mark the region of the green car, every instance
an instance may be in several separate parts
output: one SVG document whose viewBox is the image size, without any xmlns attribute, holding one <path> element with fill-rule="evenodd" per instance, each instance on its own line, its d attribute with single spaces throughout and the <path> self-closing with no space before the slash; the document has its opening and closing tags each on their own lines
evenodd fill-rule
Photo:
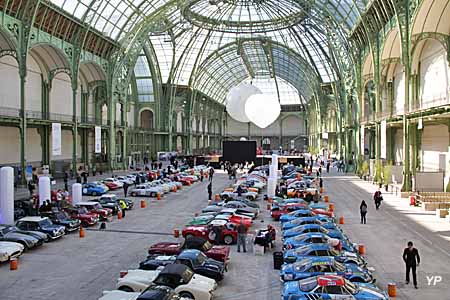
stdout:
<svg viewBox="0 0 450 300">
<path fill-rule="evenodd" d="M 212 215 L 206 215 L 202 216 L 199 216 L 194 218 L 189 222 L 185 225 L 187 226 L 204 225 L 206 225 L 210 223 L 214 218 L 214 216 Z"/>
</svg>

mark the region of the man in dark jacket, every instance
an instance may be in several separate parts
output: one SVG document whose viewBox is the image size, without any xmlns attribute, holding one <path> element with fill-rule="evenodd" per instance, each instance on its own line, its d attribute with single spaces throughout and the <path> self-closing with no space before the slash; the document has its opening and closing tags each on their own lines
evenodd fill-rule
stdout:
<svg viewBox="0 0 450 300">
<path fill-rule="evenodd" d="M 409 284 L 410 278 L 409 273 L 410 275 L 410 270 L 412 271 L 413 281 L 414 286 L 417 290 L 417 284 L 416 267 L 419 266 L 420 262 L 420 257 L 417 249 L 413 247 L 413 244 L 410 240 L 407 245 L 408 245 L 408 247 L 404 249 L 403 255 L 403 259 L 406 265 L 406 284 Z"/>
<path fill-rule="evenodd" d="M 208 196 L 208 200 L 212 200 L 212 183 L 210 182 L 207 187 Z"/>
<path fill-rule="evenodd" d="M 243 248 L 243 252 L 246 252 L 246 237 L 247 229 L 243 223 L 242 219 L 237 227 L 238 236 L 237 239 L 237 252 L 240 252 L 241 244 Z"/>
<path fill-rule="evenodd" d="M 127 193 L 129 185 L 127 182 L 125 182 L 123 183 L 124 197 L 127 197 Z"/>
</svg>

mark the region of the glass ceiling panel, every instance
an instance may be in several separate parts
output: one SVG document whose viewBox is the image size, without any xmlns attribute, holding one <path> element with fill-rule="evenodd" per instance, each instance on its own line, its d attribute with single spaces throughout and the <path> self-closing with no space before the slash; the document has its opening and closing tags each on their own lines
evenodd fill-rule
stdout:
<svg viewBox="0 0 450 300">
<path fill-rule="evenodd" d="M 279 92 L 279 99 L 281 105 L 289 105 L 302 104 L 301 97 L 298 92 L 296 88 L 282 78 L 277 78 L 275 83 L 275 79 L 269 77 L 259 76 L 253 79 L 249 78 L 245 82 L 255 86 L 259 88 L 264 94 L 268 94 L 277 97 Z M 278 93 L 277 90 L 277 84 L 278 86 Z"/>
</svg>

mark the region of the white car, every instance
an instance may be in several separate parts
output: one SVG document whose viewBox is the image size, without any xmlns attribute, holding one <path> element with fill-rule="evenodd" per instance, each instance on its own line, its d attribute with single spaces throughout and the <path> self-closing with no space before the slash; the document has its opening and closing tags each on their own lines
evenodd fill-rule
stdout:
<svg viewBox="0 0 450 300">
<path fill-rule="evenodd" d="M 24 246 L 20 243 L 4 241 L 0 241 L 0 262 L 4 262 L 8 261 L 12 258 L 14 258 L 18 257 L 22 254 L 24 250 Z"/>
<path fill-rule="evenodd" d="M 175 181 L 173 181 L 168 178 L 166 178 L 162 179 L 162 181 L 167 184 L 174 185 L 178 188 L 177 189 L 183 188 L 181 187 L 183 186 L 181 182 Z"/>
<path fill-rule="evenodd" d="M 120 181 L 114 178 L 107 178 L 102 181 L 104 182 L 109 182 L 114 183 L 120 188 L 124 187 L 123 186 L 123 182 Z"/>
<path fill-rule="evenodd" d="M 160 271 L 154 271 L 132 270 L 118 281 L 117 288 L 123 290 L 127 290 L 131 292 L 141 291 L 148 287 L 151 283 L 158 285 L 166 286 L 173 289 L 182 297 L 197 300 L 211 300 L 213 296 L 213 291 L 217 288 L 217 284 L 215 280 L 194 273 L 186 265 L 180 264 L 170 264 Z M 153 277 L 157 274 L 156 278 Z"/>
<path fill-rule="evenodd" d="M 158 188 L 152 187 L 145 184 L 141 184 L 143 185 L 138 185 L 129 190 L 129 194 L 133 197 L 141 196 L 150 197 L 156 197 L 158 193 L 161 193 L 161 190 Z"/>
<path fill-rule="evenodd" d="M 104 291 L 102 296 L 99 300 L 158 300 L 191 300 L 187 298 L 180 298 L 178 294 L 170 288 L 163 286 L 152 286 L 147 289 L 141 293 L 135 292 L 127 292 L 118 290 L 108 291 Z"/>
<path fill-rule="evenodd" d="M 131 179 L 126 176 L 117 176 L 116 179 L 118 181 L 124 183 L 122 184 L 127 183 L 128 185 L 132 185 L 134 184 L 134 180 Z"/>
<path fill-rule="evenodd" d="M 158 270 L 153 271 L 149 271 L 137 269 L 138 270 L 128 270 L 125 275 L 117 280 L 116 289 L 123 291 L 130 292 L 141 292 L 147 288 L 153 281 L 158 275 L 160 271 Z"/>
<path fill-rule="evenodd" d="M 155 180 L 150 183 L 152 183 L 158 186 L 162 187 L 162 188 L 164 192 L 164 193 L 168 193 L 170 192 L 172 187 L 168 184 L 167 184 L 160 180 Z"/>
<path fill-rule="evenodd" d="M 151 188 L 156 189 L 157 189 L 159 193 L 163 194 L 169 192 L 167 191 L 163 188 L 164 187 L 154 182 L 147 182 L 143 185 L 145 185 Z"/>
</svg>

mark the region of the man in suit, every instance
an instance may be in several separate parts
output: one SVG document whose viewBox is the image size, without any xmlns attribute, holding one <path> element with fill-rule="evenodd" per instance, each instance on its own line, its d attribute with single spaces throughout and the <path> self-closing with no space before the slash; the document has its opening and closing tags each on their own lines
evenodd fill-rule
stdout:
<svg viewBox="0 0 450 300">
<path fill-rule="evenodd" d="M 407 245 L 408 247 L 404 249 L 403 255 L 403 259 L 405 263 L 406 267 L 406 284 L 409 284 L 410 280 L 409 274 L 412 270 L 413 282 L 415 289 L 418 289 L 417 284 L 416 267 L 418 267 L 420 263 L 420 257 L 417 249 L 413 247 L 413 244 L 410 240 Z"/>
</svg>

